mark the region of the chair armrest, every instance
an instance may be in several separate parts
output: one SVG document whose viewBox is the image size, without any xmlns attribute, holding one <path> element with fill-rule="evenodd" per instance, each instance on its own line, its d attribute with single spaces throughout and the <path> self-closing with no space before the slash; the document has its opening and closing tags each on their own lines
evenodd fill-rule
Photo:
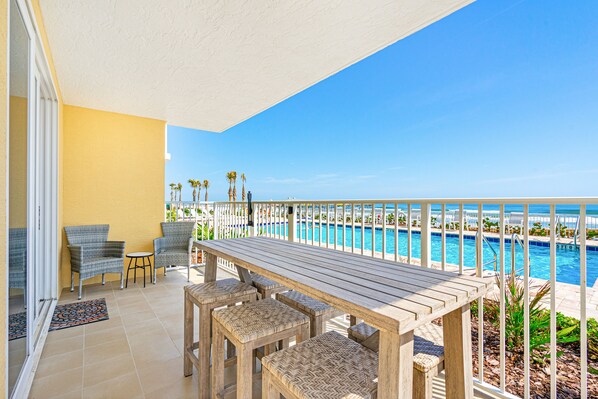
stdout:
<svg viewBox="0 0 598 399">
<path fill-rule="evenodd" d="M 104 245 L 104 252 L 106 256 L 121 258 L 124 258 L 125 254 L 125 242 L 123 241 L 106 241 Z"/>
<path fill-rule="evenodd" d="M 164 237 L 162 237 L 154 239 L 153 243 L 154 249 L 154 254 L 156 255 L 162 252 L 165 248 L 165 242 Z"/>
<path fill-rule="evenodd" d="M 191 254 L 192 252 L 194 242 L 194 238 L 192 237 L 190 237 L 188 243 L 188 253 Z"/>
<path fill-rule="evenodd" d="M 71 263 L 73 263 L 82 264 L 84 260 L 86 254 L 83 246 L 81 246 L 67 245 L 68 250 L 69 249 L 71 257 Z"/>
</svg>

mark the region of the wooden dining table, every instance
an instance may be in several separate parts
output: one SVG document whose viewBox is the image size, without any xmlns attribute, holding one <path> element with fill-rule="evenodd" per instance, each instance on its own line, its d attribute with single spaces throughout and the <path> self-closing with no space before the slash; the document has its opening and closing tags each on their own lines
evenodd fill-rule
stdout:
<svg viewBox="0 0 598 399">
<path fill-rule="evenodd" d="M 215 281 L 219 258 L 233 263 L 242 281 L 251 283 L 250 271 L 260 274 L 285 286 L 326 303 L 364 321 L 378 330 L 375 337 L 379 346 L 378 397 L 382 399 L 391 398 L 411 398 L 413 387 L 413 364 L 414 328 L 441 317 L 443 327 L 446 398 L 473 398 L 472 351 L 471 334 L 470 303 L 484 295 L 493 284 L 493 280 L 463 275 L 325 248 L 264 237 L 251 237 L 205 241 L 196 241 L 194 246 L 206 253 L 205 282 Z"/>
</svg>

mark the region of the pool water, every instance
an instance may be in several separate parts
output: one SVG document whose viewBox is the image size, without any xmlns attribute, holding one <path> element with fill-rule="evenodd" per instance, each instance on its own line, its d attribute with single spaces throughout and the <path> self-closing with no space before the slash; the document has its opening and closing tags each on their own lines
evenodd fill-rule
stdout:
<svg viewBox="0 0 598 399">
<path fill-rule="evenodd" d="M 580 253 L 578 249 L 564 249 L 557 247 L 556 270 L 556 279 L 560 282 L 579 285 L 580 281 Z M 529 248 L 530 256 L 530 277 L 550 280 L 550 247 L 530 244 Z M 459 264 L 459 235 L 447 233 L 446 240 L 446 262 L 450 264 Z M 592 250 L 587 250 L 587 286 L 593 286 L 598 276 L 598 251 Z M 343 226 L 324 225 L 322 232 L 322 242 L 334 245 L 336 228 L 336 240 L 337 246 L 343 244 Z M 476 267 L 476 250 L 475 239 L 464 237 L 464 267 Z M 299 226 L 299 232 L 301 239 L 311 241 L 313 233 L 315 242 L 319 242 L 320 230 L 318 225 L 312 230 L 312 225 L 306 232 L 306 225 L 303 221 Z M 431 249 L 432 261 L 441 262 L 441 235 L 433 232 Z M 394 256 L 395 250 L 394 229 L 386 229 L 386 245 L 385 252 Z M 399 245 L 399 255 L 407 257 L 407 230 L 399 230 L 398 239 Z M 412 232 L 412 257 L 420 259 L 421 249 L 419 232 Z M 510 239 L 505 241 L 505 270 L 510 273 L 511 267 L 511 246 Z M 364 227 L 364 249 L 370 251 L 372 247 L 372 231 L 370 227 Z M 523 249 L 516 244 L 516 252 L 515 267 L 520 273 L 523 268 Z M 375 232 L 375 251 L 382 252 L 382 228 L 377 228 Z M 488 245 L 484 243 L 484 264 L 494 259 L 494 253 Z M 345 246 L 351 247 L 352 241 L 352 233 L 351 226 L 346 226 L 344 237 Z M 355 226 L 355 247 L 361 249 L 361 227 Z M 497 268 L 500 261 L 499 240 L 490 238 L 492 246 L 498 254 L 497 261 Z M 286 225 L 276 225 L 276 234 L 282 229 L 282 234 L 286 236 Z M 494 270 L 494 262 L 485 265 L 485 270 Z"/>
</svg>

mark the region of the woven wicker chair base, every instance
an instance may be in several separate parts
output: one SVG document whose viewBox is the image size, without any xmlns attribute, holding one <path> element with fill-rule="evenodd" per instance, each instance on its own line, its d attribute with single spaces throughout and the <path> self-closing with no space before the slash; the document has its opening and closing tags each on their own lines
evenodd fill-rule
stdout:
<svg viewBox="0 0 598 399">
<path fill-rule="evenodd" d="M 429 323 L 417 328 L 414 333 L 414 350 L 413 365 L 414 369 L 413 378 L 413 399 L 432 399 L 432 392 L 433 378 L 437 376 L 444 368 L 444 357 L 443 336 L 442 327 Z M 359 343 L 363 342 L 378 330 L 370 326 L 365 323 L 360 323 L 348 329 L 348 337 Z"/>
<path fill-rule="evenodd" d="M 276 296 L 277 300 L 307 315 L 310 319 L 310 336 L 312 338 L 325 332 L 326 328 L 326 321 L 345 313 L 325 303 L 312 298 L 296 291 L 291 290 L 283 293 L 277 293 Z"/>
<path fill-rule="evenodd" d="M 283 292 L 289 290 L 286 287 L 274 281 L 267 278 L 256 273 L 250 273 L 251 278 L 253 286 L 257 288 L 258 291 L 261 295 L 262 299 L 271 298 L 275 294 Z"/>
<path fill-rule="evenodd" d="M 372 351 L 334 331 L 330 331 L 302 343 L 267 356 L 262 359 L 262 398 L 279 399 L 281 393 L 286 399 L 311 399 L 376 398 L 378 362 L 378 354 Z"/>
<path fill-rule="evenodd" d="M 193 372 L 193 365 L 198 369 L 199 391 L 199 398 L 209 398 L 210 394 L 209 386 L 210 378 L 210 346 L 212 333 L 211 328 L 211 314 L 213 309 L 224 306 L 233 306 L 238 303 L 255 301 L 258 294 L 256 288 L 250 285 L 242 283 L 235 279 L 231 278 L 208 283 L 190 285 L 184 286 L 184 310 L 185 314 L 184 325 L 184 375 L 189 377 Z M 199 307 L 199 341 L 194 342 L 194 306 Z M 198 356 L 193 352 L 198 348 Z"/>
<path fill-rule="evenodd" d="M 262 300 L 244 304 L 239 306 L 216 310 L 212 313 L 213 331 L 212 382 L 212 398 L 222 397 L 230 390 L 235 389 L 237 398 L 252 399 L 252 385 L 258 348 L 264 347 L 264 354 L 267 355 L 275 351 L 275 345 L 279 340 L 288 343 L 291 337 L 296 337 L 296 342 L 301 342 L 309 338 L 309 317 L 271 298 L 267 298 Z M 225 338 L 235 346 L 237 357 L 237 380 L 235 386 L 224 387 L 224 342 Z"/>
</svg>

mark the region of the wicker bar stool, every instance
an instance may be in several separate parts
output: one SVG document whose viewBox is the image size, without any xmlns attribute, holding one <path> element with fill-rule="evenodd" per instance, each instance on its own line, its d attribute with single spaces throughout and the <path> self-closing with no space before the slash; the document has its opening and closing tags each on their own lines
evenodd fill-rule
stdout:
<svg viewBox="0 0 598 399">
<path fill-rule="evenodd" d="M 271 298 L 274 294 L 286 291 L 289 289 L 278 283 L 256 273 L 250 273 L 252 281 L 253 286 L 256 287 L 261 296 L 262 299 Z"/>
<path fill-rule="evenodd" d="M 299 292 L 291 290 L 286 292 L 276 294 L 276 299 L 281 302 L 305 314 L 310 317 L 310 337 L 312 338 L 325 332 L 326 328 L 326 321 L 345 313 L 325 303 L 312 298 Z"/>
<path fill-rule="evenodd" d="M 417 328 L 414 333 L 414 350 L 413 365 L 414 369 L 413 378 L 413 399 L 432 399 L 433 379 L 444 369 L 444 357 L 443 336 L 442 327 L 435 325 L 432 322 Z M 360 323 L 348 329 L 348 336 L 355 341 L 361 343 L 375 333 L 378 330 L 364 323 Z"/>
<path fill-rule="evenodd" d="M 330 331 L 294 346 L 266 356 L 262 360 L 262 398 L 269 399 L 279 399 L 281 394 L 287 399 L 322 399 L 361 398 L 366 399 L 375 398 L 377 389 L 378 354 L 349 339 L 334 331 Z"/>
<path fill-rule="evenodd" d="M 253 373 L 258 348 L 265 347 L 266 354 L 273 350 L 274 344 L 280 340 L 286 340 L 295 336 L 298 343 L 309 338 L 309 318 L 304 314 L 293 309 L 286 305 L 271 298 L 261 300 L 234 307 L 215 310 L 212 315 L 213 323 L 213 339 L 214 351 L 212 359 L 212 398 L 223 398 L 225 394 L 236 388 L 236 398 L 252 399 Z M 224 342 L 226 338 L 235 345 L 237 356 L 237 373 L 236 386 L 224 387 Z"/>
<path fill-rule="evenodd" d="M 211 325 L 211 314 L 213 309 L 224 306 L 230 306 L 240 302 L 255 301 L 258 294 L 256 288 L 250 285 L 240 282 L 233 278 L 212 282 L 184 286 L 184 312 L 185 316 L 184 323 L 184 375 L 189 377 L 193 372 L 193 365 L 198 369 L 198 374 L 200 398 L 209 398 Z M 199 341 L 194 343 L 194 306 L 199 307 Z M 198 348 L 198 356 L 193 352 Z"/>
</svg>

